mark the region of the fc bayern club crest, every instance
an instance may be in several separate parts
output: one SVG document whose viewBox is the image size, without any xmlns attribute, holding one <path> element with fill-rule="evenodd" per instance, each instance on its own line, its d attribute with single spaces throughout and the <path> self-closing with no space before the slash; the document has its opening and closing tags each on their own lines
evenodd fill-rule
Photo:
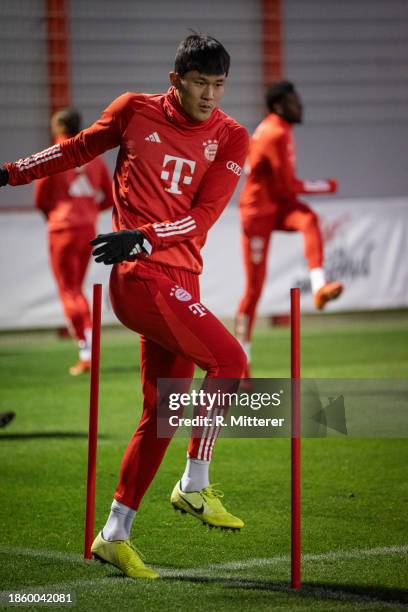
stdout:
<svg viewBox="0 0 408 612">
<path fill-rule="evenodd" d="M 178 285 L 176 285 L 172 287 L 170 294 L 171 297 L 175 297 L 180 301 L 186 302 L 191 300 L 192 298 L 191 294 L 188 292 L 183 288 Z"/>
<path fill-rule="evenodd" d="M 204 150 L 204 157 L 209 161 L 214 161 L 217 152 L 218 146 L 218 141 L 214 139 L 212 140 L 208 140 L 203 142 Z"/>
</svg>

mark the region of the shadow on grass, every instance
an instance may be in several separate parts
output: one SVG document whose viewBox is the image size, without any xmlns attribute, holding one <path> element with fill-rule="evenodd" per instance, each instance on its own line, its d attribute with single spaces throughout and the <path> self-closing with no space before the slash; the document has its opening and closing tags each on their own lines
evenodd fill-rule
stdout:
<svg viewBox="0 0 408 612">
<path fill-rule="evenodd" d="M 0 434 L 0 442 L 10 440 L 15 440 L 22 439 L 20 440 L 35 439 L 62 439 L 66 438 L 71 439 L 78 439 L 82 438 L 84 439 L 88 438 L 88 432 L 79 432 L 59 431 L 51 432 L 32 432 L 10 433 Z M 103 434 L 99 434 L 97 439 L 106 439 L 109 437 Z"/>
<path fill-rule="evenodd" d="M 169 575 L 161 578 L 165 580 L 174 580 L 199 583 L 220 584 L 229 588 L 252 589 L 257 590 L 283 592 L 299 598 L 312 598 L 355 602 L 378 603 L 391 603 L 404 604 L 408 603 L 408 589 L 391 588 L 379 585 L 374 586 L 351 584 L 319 583 L 304 583 L 300 590 L 291 589 L 287 583 L 247 579 L 221 576 L 217 577 L 186 575 Z"/>
</svg>

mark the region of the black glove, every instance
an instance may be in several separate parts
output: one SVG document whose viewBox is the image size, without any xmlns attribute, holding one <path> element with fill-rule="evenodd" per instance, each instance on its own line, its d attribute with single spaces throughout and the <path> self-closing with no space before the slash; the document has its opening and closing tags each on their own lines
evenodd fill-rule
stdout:
<svg viewBox="0 0 408 612">
<path fill-rule="evenodd" d="M 102 245 L 98 248 L 93 250 L 92 253 L 97 263 L 102 262 L 106 265 L 118 263 L 128 260 L 133 260 L 135 256 L 143 253 L 150 254 L 151 247 L 150 243 L 146 240 L 142 232 L 138 230 L 123 230 L 99 235 L 90 242 L 91 246 Z"/>
<path fill-rule="evenodd" d="M 0 187 L 2 187 L 8 184 L 9 176 L 9 175 L 8 171 L 4 168 L 0 168 Z"/>
</svg>

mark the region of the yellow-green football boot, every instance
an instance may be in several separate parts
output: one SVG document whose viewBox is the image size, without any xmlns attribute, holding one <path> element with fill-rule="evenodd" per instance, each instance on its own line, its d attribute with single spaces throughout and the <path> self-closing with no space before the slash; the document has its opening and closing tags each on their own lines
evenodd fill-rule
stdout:
<svg viewBox="0 0 408 612">
<path fill-rule="evenodd" d="M 145 565 L 129 540 L 124 540 L 108 541 L 104 540 L 100 531 L 92 544 L 91 551 L 94 557 L 100 561 L 109 563 L 120 569 L 125 575 L 132 578 L 153 579 L 159 578 L 159 574 Z"/>
<path fill-rule="evenodd" d="M 244 522 L 240 519 L 227 512 L 221 501 L 223 493 L 217 490 L 211 485 L 197 492 L 186 493 L 181 490 L 180 482 L 178 482 L 174 488 L 170 500 L 174 508 L 184 513 L 190 514 L 211 527 L 216 527 L 224 529 L 238 530 L 244 527 Z"/>
</svg>

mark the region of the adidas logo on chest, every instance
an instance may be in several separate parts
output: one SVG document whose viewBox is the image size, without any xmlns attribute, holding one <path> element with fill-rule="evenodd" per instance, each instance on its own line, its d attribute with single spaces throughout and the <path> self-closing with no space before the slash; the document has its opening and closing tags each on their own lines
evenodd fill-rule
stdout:
<svg viewBox="0 0 408 612">
<path fill-rule="evenodd" d="M 155 143 L 161 143 L 161 140 L 159 135 L 155 130 L 154 132 L 145 137 L 144 140 L 147 141 Z"/>
</svg>

